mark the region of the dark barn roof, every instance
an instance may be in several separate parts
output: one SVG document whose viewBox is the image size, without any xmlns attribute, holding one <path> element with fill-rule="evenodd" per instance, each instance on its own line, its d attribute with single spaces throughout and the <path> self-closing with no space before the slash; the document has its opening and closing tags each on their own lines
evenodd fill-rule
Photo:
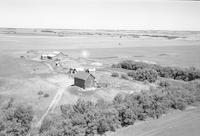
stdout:
<svg viewBox="0 0 200 136">
<path fill-rule="evenodd" d="M 77 72 L 74 76 L 74 78 L 76 78 L 80 79 L 85 80 L 90 76 L 93 76 L 91 77 L 95 78 L 93 75 L 87 72 Z"/>
</svg>

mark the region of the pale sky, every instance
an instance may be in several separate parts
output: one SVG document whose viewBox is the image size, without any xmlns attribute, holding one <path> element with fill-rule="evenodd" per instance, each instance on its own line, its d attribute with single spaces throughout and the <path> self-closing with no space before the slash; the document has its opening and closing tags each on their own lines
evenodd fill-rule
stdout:
<svg viewBox="0 0 200 136">
<path fill-rule="evenodd" d="M 184 0 L 177 1 L 171 0 L 0 0 L 0 27 L 7 27 L 30 28 L 55 28 L 78 29 L 110 29 L 143 30 L 200 30 L 200 1 Z"/>
</svg>

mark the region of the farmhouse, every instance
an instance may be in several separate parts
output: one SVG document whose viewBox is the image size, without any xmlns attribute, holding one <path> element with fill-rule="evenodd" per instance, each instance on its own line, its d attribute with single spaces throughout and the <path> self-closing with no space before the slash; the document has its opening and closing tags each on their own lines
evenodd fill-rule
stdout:
<svg viewBox="0 0 200 136">
<path fill-rule="evenodd" d="M 81 71 L 82 72 L 77 72 L 74 76 L 74 85 L 80 87 L 84 89 L 88 88 L 92 88 L 95 87 L 95 77 L 91 74 L 90 73 Z"/>
</svg>

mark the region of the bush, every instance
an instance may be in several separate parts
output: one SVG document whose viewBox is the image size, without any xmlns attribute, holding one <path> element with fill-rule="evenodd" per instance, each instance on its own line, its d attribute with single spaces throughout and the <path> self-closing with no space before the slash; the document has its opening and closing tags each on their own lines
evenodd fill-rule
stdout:
<svg viewBox="0 0 200 136">
<path fill-rule="evenodd" d="M 119 73 L 115 72 L 114 73 L 113 72 L 111 76 L 114 77 L 119 77 Z"/>
<path fill-rule="evenodd" d="M 170 83 L 166 81 L 160 81 L 159 84 L 159 86 L 165 88 L 170 86 Z"/>
<path fill-rule="evenodd" d="M 183 100 L 179 99 L 175 101 L 174 102 L 172 106 L 172 108 L 181 110 L 185 110 L 186 106 L 185 102 Z"/>
<path fill-rule="evenodd" d="M 49 97 L 49 94 L 46 93 L 46 95 L 45 93 L 43 97 L 46 97 L 44 98 Z"/>
<path fill-rule="evenodd" d="M 127 127 L 125 126 L 133 125 L 135 122 L 137 118 L 137 117 L 132 109 L 128 108 L 126 104 L 124 102 L 123 104 L 117 105 L 116 108 L 118 112 L 119 120 L 121 124 L 122 127 Z"/>
<path fill-rule="evenodd" d="M 45 93 L 42 91 L 40 91 L 36 94 L 41 95 Z"/>
<path fill-rule="evenodd" d="M 137 70 L 134 74 L 134 72 L 129 73 L 128 75 L 129 75 L 134 79 L 140 81 L 145 81 L 146 80 L 150 82 L 155 82 L 157 80 L 158 76 L 157 72 L 155 70 L 151 69 L 141 69 Z"/>
</svg>

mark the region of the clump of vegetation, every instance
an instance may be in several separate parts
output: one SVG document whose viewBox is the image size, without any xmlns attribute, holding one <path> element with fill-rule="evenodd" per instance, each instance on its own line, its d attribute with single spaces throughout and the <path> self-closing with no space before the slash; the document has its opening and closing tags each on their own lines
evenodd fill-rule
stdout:
<svg viewBox="0 0 200 136">
<path fill-rule="evenodd" d="M 0 135 L 5 136 L 26 136 L 29 132 L 31 128 L 31 123 L 33 119 L 33 112 L 32 107 L 31 107 L 24 105 L 18 105 L 14 104 L 14 102 L 11 98 L 11 101 L 9 101 L 7 106 L 6 106 L 1 109 L 0 118 Z"/>
<path fill-rule="evenodd" d="M 166 81 L 163 80 L 159 82 L 159 86 L 165 88 L 170 86 L 170 83 Z"/>
<path fill-rule="evenodd" d="M 135 80 L 142 81 L 155 82 L 157 80 L 158 76 L 158 74 L 155 70 L 151 69 L 138 69 L 138 70 L 131 72 L 128 73 L 129 77 L 130 76 Z"/>
<path fill-rule="evenodd" d="M 19 57 L 23 59 L 26 57 L 22 55 L 22 56 Z"/>
<path fill-rule="evenodd" d="M 119 77 L 119 73 L 115 72 L 110 75 L 113 77 Z"/>
<path fill-rule="evenodd" d="M 43 97 L 46 97 L 44 98 L 49 97 L 49 95 L 47 92 L 46 95 L 45 93 Z"/>
<path fill-rule="evenodd" d="M 45 94 L 44 93 L 43 91 L 40 91 L 36 94 L 41 95 Z"/>
<path fill-rule="evenodd" d="M 124 61 L 123 61 L 117 64 L 113 64 L 112 67 L 115 68 L 121 68 L 130 70 L 134 70 L 146 68 L 150 67 L 148 66 L 153 64 L 148 64 L 143 62 L 137 62 L 130 60 L 126 60 Z"/>
<path fill-rule="evenodd" d="M 120 62 L 119 64 L 115 64 L 111 66 L 115 68 L 121 68 L 136 71 L 140 69 L 151 69 L 156 71 L 160 77 L 176 79 L 177 80 L 191 81 L 196 79 L 200 79 L 200 70 L 197 69 L 193 67 L 189 68 L 170 67 L 166 67 L 156 64 L 150 64 L 142 62 L 137 62 L 129 60 L 125 60 L 127 61 Z"/>
</svg>

